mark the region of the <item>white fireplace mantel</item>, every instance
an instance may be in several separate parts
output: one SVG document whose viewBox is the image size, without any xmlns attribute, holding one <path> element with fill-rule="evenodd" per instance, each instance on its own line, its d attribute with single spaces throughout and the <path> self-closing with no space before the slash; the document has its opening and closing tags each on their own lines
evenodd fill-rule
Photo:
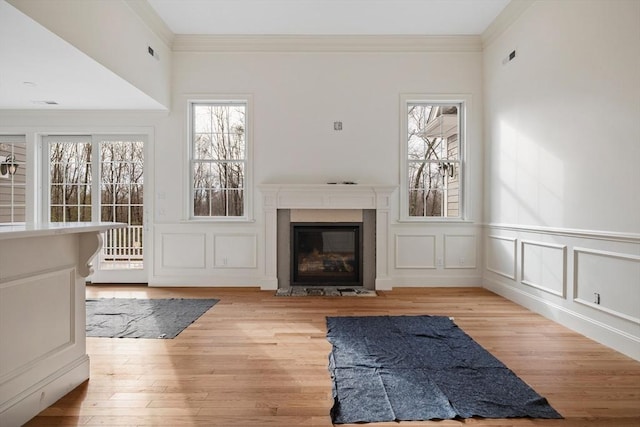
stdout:
<svg viewBox="0 0 640 427">
<path fill-rule="evenodd" d="M 392 286 L 389 276 L 389 244 L 390 210 L 391 196 L 397 187 L 385 185 L 345 184 L 264 184 L 257 186 L 263 197 L 265 251 L 265 276 L 262 281 L 261 288 L 265 290 L 276 290 L 278 285 L 277 270 L 277 209 L 376 209 L 376 267 L 375 290 L 390 290 Z"/>
</svg>

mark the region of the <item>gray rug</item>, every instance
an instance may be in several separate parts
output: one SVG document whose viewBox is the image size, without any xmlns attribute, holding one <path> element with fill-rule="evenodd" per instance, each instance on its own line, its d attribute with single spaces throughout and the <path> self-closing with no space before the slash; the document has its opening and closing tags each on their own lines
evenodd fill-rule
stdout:
<svg viewBox="0 0 640 427">
<path fill-rule="evenodd" d="M 175 337 L 220 300 L 214 299 L 125 299 L 112 298 L 108 299 L 86 299 L 86 306 L 87 317 L 86 326 L 86 333 L 88 337 L 128 338 L 149 338 L 170 339 Z"/>
<path fill-rule="evenodd" d="M 329 358 L 329 368 L 333 381 L 334 405 L 331 411 L 332 421 L 337 424 L 364 422 L 407 421 L 480 417 L 489 418 L 529 417 L 536 418 L 563 418 L 546 401 L 497 359 L 468 336 L 447 317 L 433 316 L 366 316 L 362 317 L 327 317 L 328 339 L 334 347 Z"/>
</svg>

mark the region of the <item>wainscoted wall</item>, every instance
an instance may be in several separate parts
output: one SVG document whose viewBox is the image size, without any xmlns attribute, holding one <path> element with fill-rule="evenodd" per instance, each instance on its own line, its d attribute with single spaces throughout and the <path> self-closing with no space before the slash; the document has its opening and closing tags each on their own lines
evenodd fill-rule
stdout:
<svg viewBox="0 0 640 427">
<path fill-rule="evenodd" d="M 560 323 L 640 360 L 640 199 L 638 191 L 640 180 L 640 102 L 640 56 L 627 53 L 640 51 L 640 2 L 595 0 L 588 1 L 549 1 L 512 2 L 507 8 L 519 7 L 515 19 L 500 32 L 484 39 L 485 140 L 484 220 L 488 225 L 484 231 L 486 254 L 484 286 Z"/>
<path fill-rule="evenodd" d="M 154 266 L 151 282 L 156 285 L 189 286 L 256 286 L 261 276 L 260 271 L 261 266 L 258 255 L 259 245 L 259 236 L 252 227 L 242 225 L 202 223 L 201 224 L 165 225 L 156 225 L 154 229 Z"/>
<path fill-rule="evenodd" d="M 563 323 L 594 339 L 609 345 L 635 358 L 640 360 L 640 239 L 633 235 L 594 233 L 583 231 L 530 228 L 494 224 L 487 227 L 485 231 L 487 261 L 484 282 L 486 287 L 546 316 Z"/>
<path fill-rule="evenodd" d="M 392 266 L 391 270 L 394 286 L 482 286 L 482 254 L 479 249 L 482 238 L 482 226 L 470 223 L 438 223 L 406 224 L 396 223 L 391 225 L 392 249 Z"/>
</svg>

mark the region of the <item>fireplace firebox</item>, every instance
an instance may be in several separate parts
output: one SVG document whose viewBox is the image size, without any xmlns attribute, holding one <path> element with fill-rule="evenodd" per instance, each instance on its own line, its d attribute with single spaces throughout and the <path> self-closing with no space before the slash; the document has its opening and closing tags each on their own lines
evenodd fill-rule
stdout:
<svg viewBox="0 0 640 427">
<path fill-rule="evenodd" d="M 292 268 L 291 285 L 308 286 L 362 286 L 362 223 L 291 223 L 291 264 Z"/>
</svg>

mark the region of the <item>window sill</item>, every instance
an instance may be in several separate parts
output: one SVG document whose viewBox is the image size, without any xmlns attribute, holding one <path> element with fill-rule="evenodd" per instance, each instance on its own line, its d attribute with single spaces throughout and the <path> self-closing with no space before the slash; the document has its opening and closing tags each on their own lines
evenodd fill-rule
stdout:
<svg viewBox="0 0 640 427">
<path fill-rule="evenodd" d="M 476 221 L 466 219 L 456 218 L 425 218 L 421 217 L 419 218 L 406 218 L 398 219 L 396 222 L 400 224 L 472 224 Z"/>
<path fill-rule="evenodd" d="M 232 218 L 222 217 L 218 218 L 210 217 L 205 218 L 193 218 L 185 219 L 179 222 L 186 224 L 204 224 L 208 223 L 215 224 L 226 223 L 243 224 L 247 224 L 256 223 L 255 219 L 247 218 Z"/>
</svg>

